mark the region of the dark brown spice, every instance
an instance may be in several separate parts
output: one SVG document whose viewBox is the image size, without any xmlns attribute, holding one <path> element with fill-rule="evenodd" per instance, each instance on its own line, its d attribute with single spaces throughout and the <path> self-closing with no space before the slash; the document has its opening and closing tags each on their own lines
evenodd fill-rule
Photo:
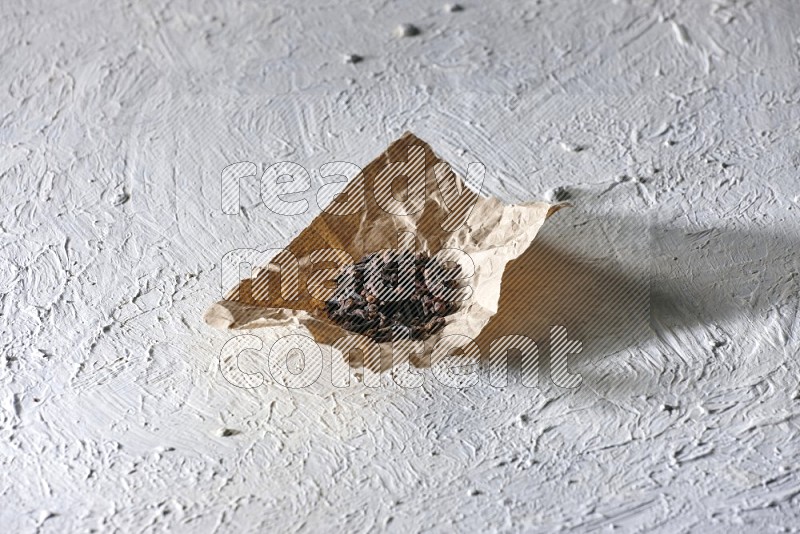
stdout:
<svg viewBox="0 0 800 534">
<path fill-rule="evenodd" d="M 461 272 L 460 266 L 448 267 L 443 261 L 422 252 L 414 255 L 409 252 L 387 251 L 369 254 L 353 265 L 348 265 L 336 279 L 337 288 L 332 298 L 326 302 L 327 315 L 330 320 L 347 330 L 364 335 L 378 342 L 384 342 L 401 339 L 424 339 L 441 329 L 446 323 L 445 317 L 456 311 L 458 307 L 454 297 L 459 286 L 456 281 Z"/>
</svg>

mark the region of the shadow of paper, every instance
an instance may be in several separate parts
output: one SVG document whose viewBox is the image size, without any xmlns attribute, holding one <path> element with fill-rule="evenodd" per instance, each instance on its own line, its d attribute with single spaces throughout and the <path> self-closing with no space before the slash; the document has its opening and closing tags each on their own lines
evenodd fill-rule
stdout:
<svg viewBox="0 0 800 534">
<path fill-rule="evenodd" d="M 725 227 L 688 228 L 654 224 L 646 217 L 582 221 L 558 218 L 546 226 L 525 254 L 509 265 L 504 277 L 499 310 L 476 340 L 487 366 L 493 341 L 508 335 L 521 334 L 534 340 L 538 348 L 538 384 L 544 389 L 552 389 L 550 362 L 552 327 L 564 326 L 570 340 L 580 341 L 583 350 L 569 359 L 591 391 L 609 399 L 657 391 L 665 369 L 680 365 L 688 375 L 716 357 L 715 351 L 737 337 L 742 324 L 746 324 L 773 309 L 788 309 L 776 315 L 787 331 L 792 329 L 792 318 L 800 314 L 800 256 L 800 239 L 788 232 L 738 229 Z M 526 356 L 518 352 L 507 353 L 511 381 L 526 370 Z M 637 345 L 656 338 L 657 350 L 647 355 L 636 352 Z"/>
<path fill-rule="evenodd" d="M 650 317 L 649 231 L 646 223 L 632 219 L 581 220 L 581 216 L 571 217 L 568 209 L 562 217 L 557 217 L 544 229 L 525 253 L 509 265 L 504 275 L 498 311 L 475 340 L 486 363 L 495 356 L 504 336 L 522 335 L 534 341 L 538 350 L 538 383 L 550 376 L 550 356 L 555 328 L 565 329 L 568 340 L 580 342 L 579 360 L 596 362 L 608 355 L 633 346 L 651 336 Z M 511 351 L 506 354 L 509 371 L 517 374 L 524 369 L 530 370 L 531 352 Z"/>
<path fill-rule="evenodd" d="M 723 342 L 736 333 L 731 330 L 734 323 L 743 320 L 754 320 L 771 308 L 779 308 L 787 305 L 796 309 L 800 300 L 800 257 L 797 253 L 800 248 L 800 239 L 788 231 L 752 230 L 725 227 L 721 221 L 720 225 L 703 228 L 682 228 L 655 224 L 651 231 L 651 253 L 653 265 L 651 299 L 653 331 L 658 336 L 668 331 L 678 332 L 701 325 L 710 341 Z"/>
</svg>

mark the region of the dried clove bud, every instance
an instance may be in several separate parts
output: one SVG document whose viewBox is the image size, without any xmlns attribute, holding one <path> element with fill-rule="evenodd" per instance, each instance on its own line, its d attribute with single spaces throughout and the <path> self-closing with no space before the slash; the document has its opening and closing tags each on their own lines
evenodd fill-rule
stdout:
<svg viewBox="0 0 800 534">
<path fill-rule="evenodd" d="M 456 267 L 456 276 L 448 276 L 448 271 L 454 271 L 442 262 L 422 252 L 412 256 L 409 252 L 386 251 L 367 255 L 355 264 L 345 268 L 337 278 L 337 289 L 332 299 L 326 302 L 325 309 L 330 320 L 347 330 L 363 334 L 378 342 L 385 342 L 400 339 L 424 339 L 441 329 L 446 323 L 445 317 L 458 309 L 455 304 L 435 295 L 432 289 L 444 285 L 455 292 L 458 286 L 454 279 L 460 274 L 460 267 Z"/>
</svg>

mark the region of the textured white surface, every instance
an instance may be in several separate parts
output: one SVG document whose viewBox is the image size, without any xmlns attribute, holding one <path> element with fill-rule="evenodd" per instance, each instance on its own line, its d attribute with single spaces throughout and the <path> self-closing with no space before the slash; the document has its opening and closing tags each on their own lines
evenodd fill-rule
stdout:
<svg viewBox="0 0 800 534">
<path fill-rule="evenodd" d="M 0 372 L 0 524 L 5 532 L 162 531 L 451 531 L 783 531 L 800 522 L 798 244 L 800 201 L 800 8 L 796 1 L 538 1 L 466 4 L 459 13 L 432 2 L 261 4 L 253 2 L 113 2 L 20 0 L 2 7 L 0 99 L 0 290 L 2 345 Z M 606 340 L 573 365 L 585 378 L 580 389 L 477 386 L 456 392 L 429 381 L 419 390 L 315 387 L 291 392 L 270 384 L 249 391 L 230 386 L 219 371 L 219 352 L 232 333 L 214 331 L 201 322 L 202 309 L 219 297 L 219 260 L 231 248 L 282 244 L 315 215 L 271 217 L 250 186 L 239 217 L 220 213 L 219 175 L 228 163 L 293 160 L 312 170 L 333 159 L 365 164 L 405 130 L 412 130 L 462 172 L 473 159 L 487 164 L 486 191 L 510 202 L 541 198 L 560 185 L 570 191 L 575 209 L 555 215 L 541 239 L 566 266 L 557 293 L 594 280 L 597 269 L 649 288 L 652 331 L 643 336 L 617 308 L 586 318 L 579 306 L 565 322 L 598 337 L 611 314 Z M 418 37 L 396 37 L 393 30 L 405 22 L 420 28 Z M 639 306 L 626 317 L 632 324 L 649 318 Z M 630 233 L 614 246 L 609 228 Z M 342 61 L 348 53 L 364 56 L 358 64 Z"/>
</svg>

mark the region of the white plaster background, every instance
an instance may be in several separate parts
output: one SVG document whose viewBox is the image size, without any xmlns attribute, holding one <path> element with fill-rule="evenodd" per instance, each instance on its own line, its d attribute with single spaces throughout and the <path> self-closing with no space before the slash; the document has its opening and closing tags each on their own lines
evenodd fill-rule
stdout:
<svg viewBox="0 0 800 534">
<path fill-rule="evenodd" d="M 439 2 L 189 2 L 18 1 L 2 4 L 0 112 L 0 331 L 0 530 L 7 532 L 470 531 L 778 532 L 796 530 L 800 520 L 798 245 L 800 202 L 800 4 L 793 0 L 465 2 L 463 12 L 447 13 Z M 461 171 L 474 159 L 487 164 L 486 191 L 510 202 L 540 198 L 556 185 L 569 188 L 575 208 L 554 217 L 541 238 L 611 269 L 649 264 L 650 309 L 629 318 L 653 323 L 648 335 L 613 334 L 607 353 L 574 364 L 586 381 L 577 391 L 481 385 L 457 392 L 430 382 L 418 390 L 316 387 L 292 392 L 272 385 L 246 391 L 229 385 L 219 371 L 218 352 L 232 334 L 211 330 L 201 321 L 202 310 L 219 296 L 219 259 L 231 248 L 279 243 L 298 232 L 315 214 L 277 219 L 246 192 L 240 217 L 220 213 L 219 172 L 232 162 L 294 160 L 312 170 L 333 159 L 365 164 L 405 130 L 412 130 Z M 617 242 L 581 239 L 616 222 L 640 237 Z M 419 37 L 396 38 L 392 30 L 402 21 L 419 25 Z M 361 64 L 344 63 L 347 52 L 365 56 Z"/>
</svg>

